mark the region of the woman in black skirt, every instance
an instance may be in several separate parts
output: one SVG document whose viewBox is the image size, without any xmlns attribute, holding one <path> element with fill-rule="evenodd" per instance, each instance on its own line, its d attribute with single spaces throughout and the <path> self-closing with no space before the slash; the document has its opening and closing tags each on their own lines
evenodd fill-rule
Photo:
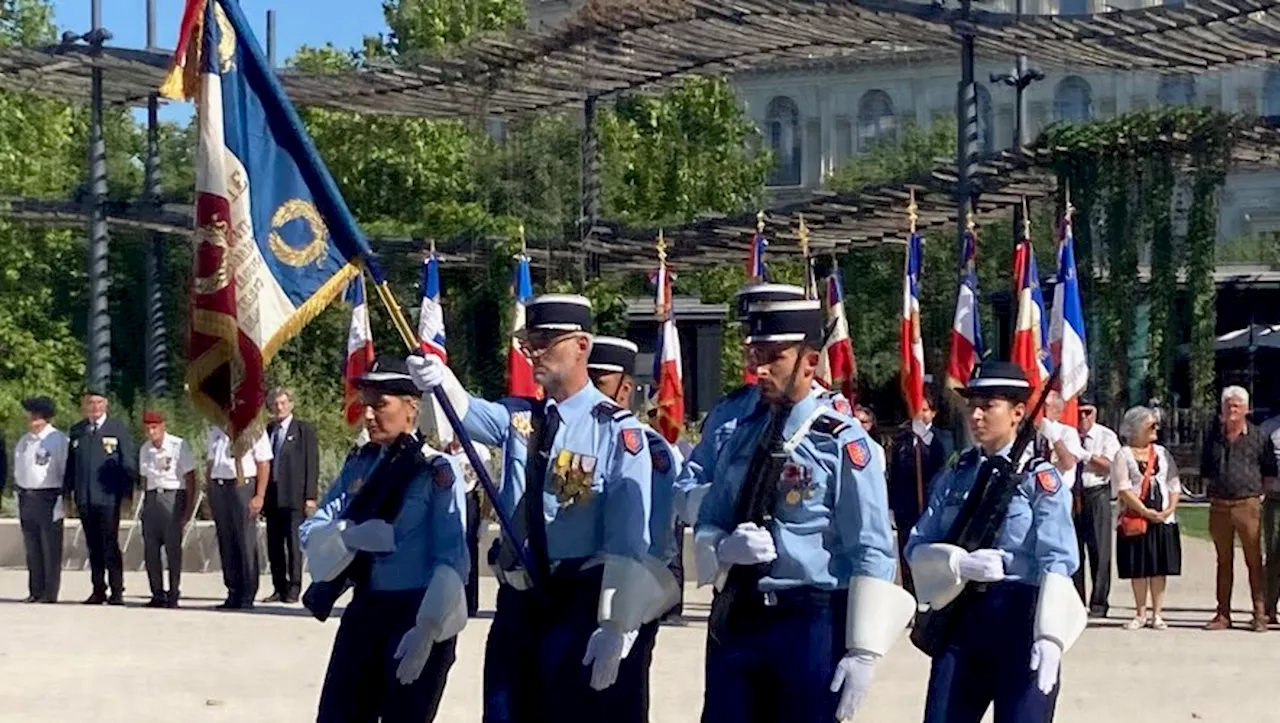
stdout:
<svg viewBox="0 0 1280 723">
<path fill-rule="evenodd" d="M 1122 515 L 1145 520 L 1145 531 L 1135 535 L 1134 524 L 1128 524 L 1122 519 L 1117 531 L 1116 560 L 1119 578 L 1131 580 L 1135 599 L 1136 617 L 1124 626 L 1132 631 L 1149 625 L 1156 630 L 1168 629 L 1162 615 L 1167 576 L 1179 576 L 1181 569 L 1180 533 L 1176 520 L 1176 510 L 1181 492 L 1177 469 L 1171 454 L 1163 447 L 1155 443 L 1159 426 L 1155 412 L 1148 407 L 1136 407 L 1126 412 L 1119 433 L 1126 444 L 1112 462 L 1112 477 L 1122 504 Z M 1148 591 L 1151 599 L 1151 617 L 1147 613 Z"/>
</svg>

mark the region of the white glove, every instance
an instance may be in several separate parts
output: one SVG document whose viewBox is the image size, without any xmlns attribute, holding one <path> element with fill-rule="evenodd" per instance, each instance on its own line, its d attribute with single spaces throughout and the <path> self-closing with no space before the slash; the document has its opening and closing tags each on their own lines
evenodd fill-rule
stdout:
<svg viewBox="0 0 1280 723">
<path fill-rule="evenodd" d="M 429 392 L 443 384 L 445 380 L 445 363 L 438 357 L 432 354 L 412 355 L 405 360 L 409 373 L 418 389 L 425 393 Z"/>
<path fill-rule="evenodd" d="M 870 686 L 879 656 L 864 651 L 850 650 L 838 663 L 830 688 L 831 692 L 840 692 L 840 697 L 836 715 L 837 720 L 844 721 L 853 718 L 865 698 Z"/>
<path fill-rule="evenodd" d="M 1005 553 L 995 549 L 982 549 L 971 552 L 960 558 L 957 564 L 957 572 L 963 580 L 984 583 L 1001 581 L 1004 577 L 1004 561 Z"/>
<path fill-rule="evenodd" d="M 1039 431 L 1044 440 L 1051 446 L 1061 439 L 1064 432 L 1060 424 L 1047 418 L 1042 418 L 1041 425 Z"/>
<path fill-rule="evenodd" d="M 1035 641 L 1031 649 L 1030 670 L 1038 672 L 1037 685 L 1040 691 L 1045 695 L 1049 695 L 1057 684 L 1059 674 L 1062 650 L 1058 643 L 1051 640 L 1042 638 Z"/>
<path fill-rule="evenodd" d="M 395 538 L 393 525 L 381 519 L 372 519 L 361 523 L 347 527 L 342 531 L 341 536 L 343 542 L 350 550 L 358 550 L 376 553 L 387 553 L 395 550 Z"/>
<path fill-rule="evenodd" d="M 638 636 L 638 631 L 622 633 L 606 628 L 598 627 L 592 634 L 588 642 L 582 665 L 592 665 L 591 687 L 595 690 L 602 691 L 613 685 L 617 678 L 621 660 L 628 656 Z"/>
<path fill-rule="evenodd" d="M 717 551 L 720 561 L 729 565 L 752 565 L 773 562 L 777 557 L 776 548 L 771 533 L 752 522 L 741 524 L 729 535 L 720 542 Z"/>
<path fill-rule="evenodd" d="M 411 628 L 402 638 L 394 654 L 394 659 L 400 660 L 396 673 L 398 681 L 404 685 L 412 684 L 420 677 L 428 660 L 436 638 L 435 632 L 431 626 L 420 623 Z"/>
</svg>

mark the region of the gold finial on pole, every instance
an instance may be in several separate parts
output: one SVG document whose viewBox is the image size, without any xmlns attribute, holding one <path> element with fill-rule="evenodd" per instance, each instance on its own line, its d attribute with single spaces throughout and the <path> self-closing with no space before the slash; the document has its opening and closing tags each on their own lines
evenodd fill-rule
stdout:
<svg viewBox="0 0 1280 723">
<path fill-rule="evenodd" d="M 526 233 L 524 224 L 522 222 L 518 224 L 518 234 L 521 246 L 520 249 L 520 255 L 523 256 L 527 255 L 527 248 Z"/>
<path fill-rule="evenodd" d="M 429 255 L 432 257 L 436 256 L 436 240 L 432 237 L 429 241 Z"/>
<path fill-rule="evenodd" d="M 667 247 L 664 236 L 664 232 L 661 228 L 658 234 L 656 246 L 660 263 L 665 266 L 667 255 L 666 251 Z"/>
<path fill-rule="evenodd" d="M 756 216 L 757 220 L 757 224 L 756 228 L 758 234 L 763 234 L 765 227 L 765 220 L 766 216 L 763 210 L 760 210 Z"/>
<path fill-rule="evenodd" d="M 914 187 L 909 189 L 910 194 L 908 208 L 909 229 L 911 234 L 915 234 L 917 229 L 918 215 L 918 206 L 916 200 Z"/>
<path fill-rule="evenodd" d="M 1075 209 L 1071 202 L 1070 184 L 1069 180 L 1065 182 L 1064 197 L 1065 202 L 1064 215 L 1064 220 L 1069 223 Z"/>
<path fill-rule="evenodd" d="M 971 208 L 966 208 L 965 215 L 965 221 L 966 229 L 970 234 L 974 234 L 976 231 L 976 224 L 974 215 Z"/>
<path fill-rule="evenodd" d="M 802 253 L 803 257 L 807 264 L 810 257 L 809 240 L 809 232 L 803 214 L 799 214 L 798 219 L 798 226 L 797 235 Z"/>
<path fill-rule="evenodd" d="M 1029 208 L 1026 196 L 1023 196 L 1021 200 L 1022 202 L 1023 224 L 1023 237 L 1029 240 L 1031 237 L 1031 224 L 1029 214 Z"/>
</svg>

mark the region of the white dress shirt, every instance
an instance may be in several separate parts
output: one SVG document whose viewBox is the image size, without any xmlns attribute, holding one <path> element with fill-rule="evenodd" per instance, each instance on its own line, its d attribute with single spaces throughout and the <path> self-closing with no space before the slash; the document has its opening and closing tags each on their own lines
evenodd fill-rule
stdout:
<svg viewBox="0 0 1280 723">
<path fill-rule="evenodd" d="M 236 473 L 234 461 L 231 455 L 230 439 L 220 427 L 210 427 L 207 438 L 207 457 L 212 465 L 211 475 L 212 479 L 236 479 Z M 240 457 L 243 479 L 255 479 L 257 474 L 257 464 L 269 462 L 274 458 L 271 446 L 264 431 L 254 443 L 250 450 Z"/>
<path fill-rule="evenodd" d="M 1170 453 L 1162 446 L 1153 443 L 1150 449 L 1151 453 L 1159 459 L 1158 468 L 1151 478 L 1150 484 L 1158 487 L 1161 494 L 1161 511 L 1169 510 L 1172 505 L 1171 497 L 1174 492 L 1181 494 L 1182 490 L 1177 467 Z M 1112 466 L 1113 478 L 1118 492 L 1129 491 L 1141 497 L 1141 485 L 1142 475 L 1131 447 L 1124 446 L 1113 459 Z M 1176 512 L 1163 522 L 1168 525 L 1176 523 Z"/>
<path fill-rule="evenodd" d="M 14 476 L 17 487 L 28 490 L 61 489 L 68 451 L 69 441 L 66 435 L 50 424 L 45 426 L 39 434 L 25 433 L 19 440 L 14 450 Z"/>
<path fill-rule="evenodd" d="M 1095 423 L 1087 433 L 1082 433 L 1081 443 L 1087 455 L 1086 460 L 1095 457 L 1101 457 L 1112 461 L 1121 449 L 1121 445 L 1115 432 L 1103 425 Z M 1082 471 L 1082 483 L 1084 489 L 1090 489 L 1111 484 L 1112 474 L 1100 475 L 1090 471 L 1087 464 Z"/>
<path fill-rule="evenodd" d="M 1041 423 L 1039 434 L 1051 450 L 1049 461 L 1059 470 L 1060 475 L 1070 488 L 1074 486 L 1079 475 L 1082 462 L 1087 459 L 1088 454 L 1081 443 L 1079 435 L 1076 429 L 1060 422 L 1055 422 L 1046 418 Z M 1062 441 L 1066 447 L 1068 452 L 1078 460 L 1077 464 L 1064 471 L 1058 463 L 1058 452 L 1052 448 L 1058 441 Z"/>
<path fill-rule="evenodd" d="M 182 438 L 166 433 L 158 447 L 148 439 L 140 448 L 139 457 L 139 470 L 148 491 L 157 490 L 177 490 L 185 488 L 185 475 L 195 470 L 194 456 L 189 444 Z"/>
</svg>

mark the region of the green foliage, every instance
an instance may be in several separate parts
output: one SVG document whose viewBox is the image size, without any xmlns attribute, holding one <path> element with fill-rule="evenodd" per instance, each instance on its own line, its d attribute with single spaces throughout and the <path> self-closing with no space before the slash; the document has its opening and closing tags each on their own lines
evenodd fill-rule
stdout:
<svg viewBox="0 0 1280 723">
<path fill-rule="evenodd" d="M 522 25 L 525 17 L 524 4 L 518 0 L 383 0 L 384 16 L 390 28 L 389 36 L 383 41 L 387 52 L 400 56 L 411 56 L 418 53 L 437 51 L 462 41 L 479 32 L 508 29 Z"/>
<path fill-rule="evenodd" d="M 913 122 L 907 121 L 896 139 L 887 138 L 877 141 L 866 153 L 856 157 L 837 169 L 827 182 L 829 188 L 838 192 L 855 192 L 865 186 L 913 180 L 928 174 L 940 162 L 953 162 L 956 155 L 957 130 L 954 121 L 936 122 L 928 129 L 921 128 Z"/>
</svg>

